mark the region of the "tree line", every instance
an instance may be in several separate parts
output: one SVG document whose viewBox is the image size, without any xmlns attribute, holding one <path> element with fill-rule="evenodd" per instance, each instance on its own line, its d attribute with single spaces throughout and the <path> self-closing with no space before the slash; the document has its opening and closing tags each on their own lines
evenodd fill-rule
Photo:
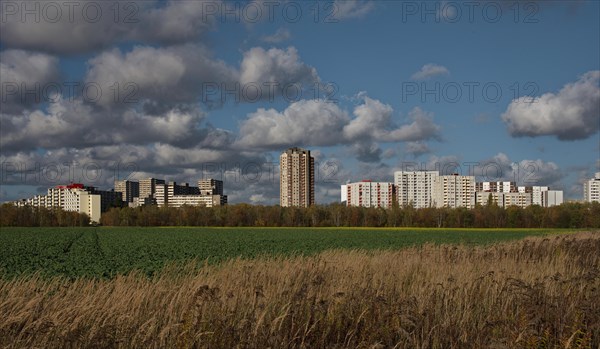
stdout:
<svg viewBox="0 0 600 349">
<path fill-rule="evenodd" d="M 513 206 L 505 209 L 494 204 L 483 206 L 479 205 L 472 209 L 460 208 L 432 208 L 416 209 L 412 207 L 394 207 L 389 209 L 356 207 L 348 207 L 342 204 L 320 205 L 304 208 L 240 204 L 209 208 L 187 206 L 179 208 L 144 206 L 136 208 L 113 208 L 102 215 L 101 224 L 109 226 L 216 226 L 233 227 L 237 226 L 266 227 L 434 227 L 461 228 L 600 228 L 600 203 L 566 203 L 559 206 L 546 208 L 535 205 L 524 208 Z"/>
<path fill-rule="evenodd" d="M 90 225 L 90 219 L 86 214 L 64 210 L 60 208 L 31 207 L 31 206 L 18 207 L 12 204 L 8 203 L 0 206 L 0 226 L 4 227 L 11 226 L 38 227 L 82 227 Z"/>
<path fill-rule="evenodd" d="M 108 226 L 213 226 L 234 227 L 238 226 L 255 227 L 432 227 L 459 228 L 600 228 L 600 203 L 566 203 L 559 206 L 546 208 L 535 205 L 524 208 L 512 206 L 505 209 L 494 204 L 482 206 L 478 204 L 474 209 L 458 208 L 428 208 L 416 209 L 410 206 L 406 207 L 378 208 L 348 207 L 342 204 L 318 205 L 305 208 L 239 204 L 208 208 L 209 207 L 186 206 L 179 208 L 159 207 L 151 205 L 134 208 L 124 207 L 115 207 L 102 214 L 100 224 Z M 88 226 L 90 221 L 87 215 L 63 210 L 32 207 L 17 207 L 11 204 L 5 204 L 0 207 L 0 226 L 58 226 L 63 227 Z"/>
</svg>

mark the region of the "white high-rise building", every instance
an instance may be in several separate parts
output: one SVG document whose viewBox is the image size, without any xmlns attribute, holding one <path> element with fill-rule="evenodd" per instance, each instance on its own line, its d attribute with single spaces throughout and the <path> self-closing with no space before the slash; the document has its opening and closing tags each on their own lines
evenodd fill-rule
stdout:
<svg viewBox="0 0 600 349">
<path fill-rule="evenodd" d="M 367 180 L 362 180 L 364 181 L 347 184 L 347 197 L 346 195 L 347 206 L 376 207 L 388 208 L 392 207 L 394 185 L 393 183 L 381 182 L 374 182 Z"/>
<path fill-rule="evenodd" d="M 589 202 L 600 202 L 600 172 L 596 172 L 594 178 L 584 182 L 583 188 L 584 194 L 584 201 Z"/>
<path fill-rule="evenodd" d="M 549 191 L 542 192 L 542 206 L 544 207 L 548 207 L 560 205 L 563 203 L 563 191 L 553 190 L 547 190 Z"/>
<path fill-rule="evenodd" d="M 101 214 L 101 196 L 96 194 L 92 194 L 86 190 L 82 189 L 70 189 L 65 191 L 63 208 L 66 211 L 72 211 L 87 214 L 91 222 L 99 222 Z"/>
<path fill-rule="evenodd" d="M 538 205 L 544 207 L 549 207 L 559 205 L 563 203 L 563 191 L 551 190 L 546 186 L 532 186 L 531 189 L 531 205 Z"/>
<path fill-rule="evenodd" d="M 550 188 L 546 186 L 533 186 L 531 189 L 532 200 L 532 204 L 535 205 L 543 206 L 542 203 L 542 198 L 543 192 L 547 192 Z"/>
<path fill-rule="evenodd" d="M 432 195 L 433 195 L 433 188 L 435 180 L 439 175 L 438 171 L 398 171 L 394 173 L 394 183 L 399 207 L 411 205 L 416 208 L 425 208 L 434 206 Z"/>
<path fill-rule="evenodd" d="M 458 207 L 473 208 L 475 204 L 475 176 L 464 176 L 455 174 L 453 175 L 446 175 L 436 177 L 434 182 L 433 199 L 436 207 L 445 207 L 456 208 Z"/>
<path fill-rule="evenodd" d="M 347 202 L 347 184 L 343 184 L 345 185 L 341 185 L 340 198 L 340 202 L 343 203 Z"/>
</svg>

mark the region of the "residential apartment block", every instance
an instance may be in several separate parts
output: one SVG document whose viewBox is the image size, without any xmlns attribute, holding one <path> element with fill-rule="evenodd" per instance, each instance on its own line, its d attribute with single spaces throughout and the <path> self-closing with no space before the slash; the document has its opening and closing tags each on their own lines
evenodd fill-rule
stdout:
<svg viewBox="0 0 600 349">
<path fill-rule="evenodd" d="M 139 198 L 141 199 L 150 198 L 154 198 L 154 196 L 156 189 L 156 185 L 160 185 L 165 184 L 165 180 L 153 178 L 146 178 L 148 179 L 143 179 L 139 181 Z"/>
<path fill-rule="evenodd" d="M 392 207 L 393 202 L 394 184 L 385 182 L 373 182 L 369 180 L 362 180 L 364 181 L 346 184 L 346 198 L 347 206 L 376 207 L 388 208 Z"/>
<path fill-rule="evenodd" d="M 464 176 L 456 174 L 451 175 L 435 176 L 433 191 L 433 200 L 435 207 L 439 207 L 459 208 L 457 207 L 473 208 L 475 204 L 475 199 L 474 195 L 475 191 L 475 176 Z"/>
<path fill-rule="evenodd" d="M 516 182 L 504 181 L 499 181 L 493 182 L 486 181 L 482 182 L 476 182 L 475 192 L 516 192 L 517 190 Z"/>
<path fill-rule="evenodd" d="M 600 172 L 596 172 L 594 178 L 587 181 L 583 183 L 584 201 L 587 202 L 600 202 Z"/>
<path fill-rule="evenodd" d="M 396 196 L 400 207 L 411 205 L 416 208 L 425 208 L 434 206 L 433 199 L 433 189 L 436 178 L 439 177 L 438 171 L 399 171 L 394 173 L 394 183 L 396 191 Z"/>
<path fill-rule="evenodd" d="M 492 201 L 492 203 L 504 208 L 514 205 L 519 207 L 524 208 L 531 205 L 531 197 L 530 193 L 520 192 L 502 192 L 494 191 L 490 192 L 478 191 L 475 195 L 475 203 L 483 206 L 488 205 L 490 198 Z"/>
<path fill-rule="evenodd" d="M 120 192 L 122 196 L 122 200 L 128 203 L 133 202 L 135 197 L 139 197 L 140 195 L 139 191 L 140 189 L 138 181 L 122 180 L 115 180 L 114 184 L 114 188 L 115 192 Z"/>
<path fill-rule="evenodd" d="M 520 193 L 524 193 L 528 194 L 531 198 L 531 205 L 538 205 L 544 207 L 549 207 L 559 205 L 564 202 L 563 197 L 563 191 L 552 190 L 547 186 L 519 186 L 516 190 Z"/>
<path fill-rule="evenodd" d="M 198 186 L 199 190 L 202 195 L 224 195 L 223 192 L 223 181 L 218 180 L 214 179 L 204 179 L 198 181 Z"/>
<path fill-rule="evenodd" d="M 93 193 L 82 184 L 76 183 L 74 184 L 56 186 L 48 189 L 47 195 L 37 195 L 29 199 L 26 199 L 15 202 L 16 206 L 27 206 L 51 208 L 60 208 L 66 211 L 70 211 L 84 213 L 89 217 L 91 222 L 99 222 L 102 210 L 101 203 L 101 195 Z"/>
<path fill-rule="evenodd" d="M 173 207 L 180 207 L 185 205 L 194 206 L 203 206 L 210 207 L 224 205 L 227 203 L 227 196 L 222 195 L 223 189 L 223 182 L 218 180 L 209 179 L 198 182 L 206 189 L 203 190 L 198 187 L 189 186 L 189 184 L 179 185 L 175 182 L 170 182 L 167 184 L 156 184 L 154 197 L 155 195 L 156 204 L 160 207 L 166 206 Z M 210 184 L 211 189 L 207 189 Z M 222 194 L 213 194 L 218 192 Z"/>
<path fill-rule="evenodd" d="M 341 186 L 340 191 L 341 195 L 340 196 L 340 202 L 342 203 L 346 203 L 347 205 L 347 200 L 348 196 L 347 195 L 348 185 L 346 184 L 342 185 Z"/>
<path fill-rule="evenodd" d="M 280 207 L 287 207 L 295 206 L 300 207 L 307 207 L 315 204 L 314 193 L 314 159 L 311 155 L 309 150 L 305 150 L 300 148 L 289 148 L 280 155 Z"/>
</svg>

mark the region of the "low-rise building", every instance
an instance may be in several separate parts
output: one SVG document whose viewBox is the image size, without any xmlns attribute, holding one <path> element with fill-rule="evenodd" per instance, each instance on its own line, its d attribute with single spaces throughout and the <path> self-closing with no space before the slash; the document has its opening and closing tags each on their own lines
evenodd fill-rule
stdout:
<svg viewBox="0 0 600 349">
<path fill-rule="evenodd" d="M 491 204 L 494 204 L 500 207 L 505 208 L 512 206 L 517 206 L 523 208 L 531 205 L 531 197 L 530 193 L 520 192 L 504 192 L 494 191 L 490 192 L 478 191 L 475 195 L 475 203 L 484 206 L 489 204 L 491 199 L 492 200 Z"/>
<path fill-rule="evenodd" d="M 179 185 L 175 182 L 169 182 L 169 184 L 156 184 L 154 198 L 155 196 L 156 204 L 160 207 L 166 206 L 173 207 L 180 207 L 185 205 L 196 206 L 203 206 L 210 207 L 224 205 L 227 203 L 227 196 L 223 195 L 223 182 L 218 180 L 209 179 L 198 181 L 201 188 L 190 186 L 187 182 L 183 185 Z"/>
</svg>

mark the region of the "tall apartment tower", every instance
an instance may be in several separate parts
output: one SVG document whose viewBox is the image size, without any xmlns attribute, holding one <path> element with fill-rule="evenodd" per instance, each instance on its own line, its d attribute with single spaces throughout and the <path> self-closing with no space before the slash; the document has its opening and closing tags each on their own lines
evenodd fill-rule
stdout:
<svg viewBox="0 0 600 349">
<path fill-rule="evenodd" d="M 425 208 L 434 206 L 433 197 L 433 189 L 435 180 L 439 175 L 438 171 L 398 171 L 394 173 L 394 182 L 396 190 L 396 194 L 399 206 L 406 206 L 411 205 L 415 208 Z"/>
<path fill-rule="evenodd" d="M 584 182 L 583 188 L 584 194 L 584 201 L 589 202 L 600 202 L 600 172 L 596 172 L 594 178 Z"/>
<path fill-rule="evenodd" d="M 134 197 L 139 197 L 139 182 L 135 181 L 123 180 L 115 180 L 114 185 L 115 192 L 119 192 L 122 193 L 122 200 L 125 202 L 133 202 Z"/>
<path fill-rule="evenodd" d="M 161 179 L 151 178 L 147 178 L 149 179 L 143 179 L 139 181 L 139 198 L 144 199 L 149 197 L 153 198 L 156 190 L 156 185 L 159 184 L 165 184 L 165 181 Z"/>
<path fill-rule="evenodd" d="M 315 204 L 314 195 L 314 158 L 310 155 L 310 151 L 295 147 L 286 150 L 280 156 L 280 205 L 283 207 L 289 207 L 293 206 L 306 207 Z"/>
</svg>

